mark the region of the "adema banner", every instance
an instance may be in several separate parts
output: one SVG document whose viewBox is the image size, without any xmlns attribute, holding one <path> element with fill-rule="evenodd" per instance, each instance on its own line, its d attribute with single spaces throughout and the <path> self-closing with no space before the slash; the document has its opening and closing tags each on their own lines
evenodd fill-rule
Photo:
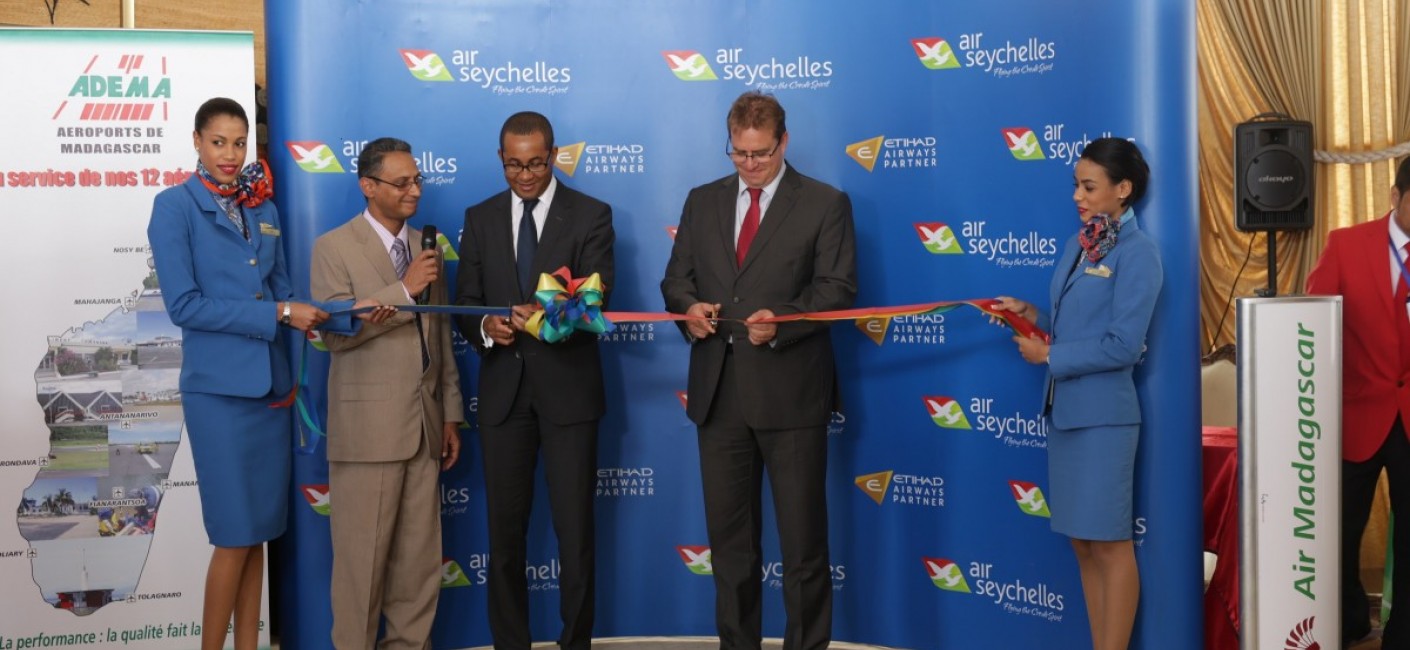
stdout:
<svg viewBox="0 0 1410 650">
<path fill-rule="evenodd" d="M 248 33 L 196 33 L 156 31 L 0 29 L 0 82 L 9 97 L 0 110 L 0 201 L 11 228 L 0 269 L 11 280 L 6 291 L 7 316 L 0 342 L 0 493 L 15 507 L 14 524 L 0 527 L 0 648 L 97 646 L 186 649 L 198 647 L 205 571 L 210 557 L 190 454 L 185 444 L 178 378 L 182 356 L 181 333 L 167 318 L 147 243 L 146 228 L 156 192 L 185 180 L 197 164 L 191 137 L 195 109 L 213 95 L 235 98 L 254 116 L 253 37 Z M 267 624 L 260 645 L 269 644 Z"/>
</svg>

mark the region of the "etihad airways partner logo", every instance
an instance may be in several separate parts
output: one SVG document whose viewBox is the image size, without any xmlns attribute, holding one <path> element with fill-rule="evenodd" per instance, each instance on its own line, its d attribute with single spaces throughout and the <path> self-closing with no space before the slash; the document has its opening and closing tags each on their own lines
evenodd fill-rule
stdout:
<svg viewBox="0 0 1410 650">
<path fill-rule="evenodd" d="M 930 167 L 936 167 L 938 163 L 937 140 L 934 136 L 891 138 L 881 135 L 847 145 L 845 149 L 847 155 L 869 172 L 873 172 L 879 161 L 884 170 Z"/>
<path fill-rule="evenodd" d="M 884 471 L 857 476 L 854 480 L 855 485 L 865 494 L 879 505 L 888 502 L 895 504 L 936 508 L 945 507 L 945 480 L 938 475 L 926 476 L 896 473 L 892 470 Z"/>
<path fill-rule="evenodd" d="M 734 47 L 715 49 L 713 61 L 720 71 L 718 75 L 706 55 L 697 50 L 664 50 L 662 55 L 671 72 L 681 81 L 742 81 L 744 85 L 764 91 L 807 89 L 811 90 L 829 88 L 834 71 L 832 60 L 815 60 L 806 54 L 783 60 L 771 55 L 766 61 L 757 61 L 746 56 L 744 48 Z"/>
<path fill-rule="evenodd" d="M 695 575 L 713 575 L 713 570 L 710 546 L 693 546 L 679 545 L 676 549 L 685 565 Z"/>
<path fill-rule="evenodd" d="M 854 321 L 855 326 L 868 338 L 879 346 L 889 343 L 908 345 L 923 345 L 932 346 L 945 344 L 945 313 L 954 308 L 947 308 L 933 313 L 909 316 L 875 316 L 859 318 Z"/>
<path fill-rule="evenodd" d="M 913 38 L 910 42 L 915 54 L 925 68 L 932 70 L 944 70 L 964 68 L 975 68 L 1000 78 L 1020 75 L 1043 74 L 1052 70 L 1057 56 L 1057 43 L 1034 36 L 1018 42 L 1004 40 L 1002 45 L 995 46 L 993 38 L 986 41 L 984 32 L 974 32 L 961 35 L 957 42 L 959 53 L 955 51 L 946 39 L 938 37 Z"/>
<path fill-rule="evenodd" d="M 554 160 L 554 166 L 572 178 L 581 169 L 586 174 L 643 174 L 646 170 L 646 151 L 644 145 L 636 143 L 606 144 L 589 144 L 585 141 L 559 146 L 557 155 Z"/>
<path fill-rule="evenodd" d="M 1035 484 L 1023 481 L 1013 480 L 1008 482 L 1014 498 L 1020 510 L 1025 514 L 1037 517 L 1049 518 L 1051 515 L 1042 490 Z"/>
<path fill-rule="evenodd" d="M 433 51 L 429 50 L 399 49 L 399 51 L 408 70 L 415 78 L 422 81 L 439 82 L 453 82 L 449 70 L 439 55 Z"/>
</svg>

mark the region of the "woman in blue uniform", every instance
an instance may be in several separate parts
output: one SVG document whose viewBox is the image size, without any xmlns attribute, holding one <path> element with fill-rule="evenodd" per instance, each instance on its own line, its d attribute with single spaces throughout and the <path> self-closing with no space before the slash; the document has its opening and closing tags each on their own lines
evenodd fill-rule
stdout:
<svg viewBox="0 0 1410 650">
<path fill-rule="evenodd" d="M 1067 243 L 1050 286 L 1051 312 L 1042 314 L 1033 304 L 1006 297 L 1001 305 L 1051 333 L 1051 339 L 1014 337 L 1026 362 L 1048 365 L 1046 412 L 1052 424 L 1048 437 L 1049 499 L 1052 529 L 1069 537 L 1077 557 L 1094 647 L 1099 650 L 1127 648 L 1141 591 L 1132 542 L 1133 477 L 1141 412 L 1132 373 L 1144 354 L 1147 332 L 1164 277 L 1156 244 L 1140 230 L 1132 207 L 1145 193 L 1150 171 L 1137 146 L 1122 138 L 1102 138 L 1088 144 L 1075 167 L 1073 197 L 1082 226 Z"/>
<path fill-rule="evenodd" d="M 196 172 L 186 181 L 157 195 L 147 233 L 168 317 L 183 330 L 183 358 L 180 380 L 185 421 L 197 473 L 205 527 L 214 550 L 208 569 L 204 600 L 202 649 L 223 649 L 228 625 L 234 615 L 235 648 L 254 650 L 257 641 L 263 569 L 263 543 L 285 532 L 292 457 L 291 411 L 270 407 L 292 389 L 291 371 L 284 331 L 322 328 L 352 334 L 361 324 L 346 315 L 331 320 L 328 312 L 348 308 L 352 303 L 315 304 L 294 300 L 280 239 L 282 229 L 263 162 L 246 166 L 249 124 L 245 111 L 234 99 L 216 98 L 205 102 L 196 113 L 193 140 L 199 160 Z"/>
</svg>

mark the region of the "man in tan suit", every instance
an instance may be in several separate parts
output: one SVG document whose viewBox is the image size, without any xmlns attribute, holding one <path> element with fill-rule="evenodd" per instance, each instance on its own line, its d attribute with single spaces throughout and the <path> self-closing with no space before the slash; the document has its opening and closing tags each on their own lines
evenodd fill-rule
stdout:
<svg viewBox="0 0 1410 650">
<path fill-rule="evenodd" d="M 457 369 L 453 358 L 449 317 L 442 315 L 382 312 L 353 336 L 323 335 L 332 355 L 329 377 L 328 455 L 331 499 L 333 645 L 341 650 L 373 648 L 381 616 L 387 620 L 383 648 L 427 648 L 436 607 L 442 558 L 437 471 L 455 464 L 460 446 L 457 429 L 464 416 Z M 367 200 L 367 210 L 316 240 L 312 265 L 312 293 L 324 300 L 356 296 L 375 299 L 384 305 L 412 305 L 428 286 L 431 303 L 446 303 L 446 288 L 436 248 L 422 250 L 420 232 L 405 223 L 416 211 L 423 182 L 407 142 L 383 137 L 368 144 L 358 157 L 359 186 Z"/>
</svg>

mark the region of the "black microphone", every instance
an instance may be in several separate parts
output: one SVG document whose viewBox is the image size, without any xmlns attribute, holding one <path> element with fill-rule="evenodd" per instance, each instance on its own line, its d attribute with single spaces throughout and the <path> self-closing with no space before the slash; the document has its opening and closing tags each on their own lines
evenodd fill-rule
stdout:
<svg viewBox="0 0 1410 650">
<path fill-rule="evenodd" d="M 433 225 L 428 225 L 423 228 L 421 243 L 422 250 L 438 250 L 437 237 L 437 228 Z M 427 304 L 430 300 L 431 287 L 429 283 L 423 290 L 418 301 L 420 304 Z"/>
</svg>

